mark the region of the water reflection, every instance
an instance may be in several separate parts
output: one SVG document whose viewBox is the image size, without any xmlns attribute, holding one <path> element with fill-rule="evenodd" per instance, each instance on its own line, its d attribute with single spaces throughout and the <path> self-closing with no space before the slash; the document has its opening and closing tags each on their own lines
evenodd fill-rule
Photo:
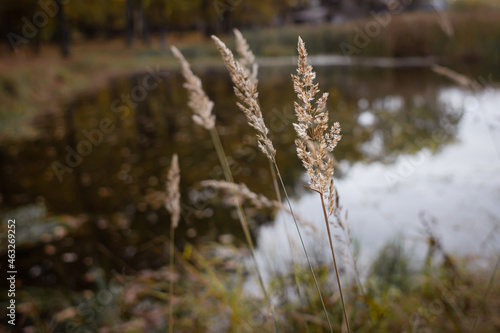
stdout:
<svg viewBox="0 0 500 333">
<path fill-rule="evenodd" d="M 123 267 L 123 262 L 136 269 L 162 265 L 166 262 L 161 241 L 151 242 L 159 235 L 166 234 L 168 217 L 163 207 L 163 194 L 167 168 L 174 152 L 179 155 L 180 164 L 184 222 L 179 229 L 180 243 L 198 239 L 217 239 L 217 235 L 229 233 L 243 239 L 239 225 L 215 193 L 200 194 L 199 181 L 210 178 L 221 179 L 222 175 L 208 132 L 192 123 L 182 79 L 179 73 L 170 72 L 156 88 L 146 91 L 147 96 L 138 101 L 130 98 L 144 80 L 144 73 L 112 81 L 107 89 L 80 98 L 69 104 L 65 115 L 48 115 L 39 121 L 40 137 L 36 140 L 4 143 L 0 149 L 1 168 L 0 175 L 3 208 L 7 209 L 37 202 L 43 203 L 52 214 L 84 215 L 87 221 L 74 240 L 76 262 L 87 257 L 97 258 L 97 264 L 106 268 Z M 322 67 L 317 70 L 321 89 L 330 93 L 328 108 L 332 113 L 331 117 L 342 124 L 343 138 L 336 151 L 339 162 L 344 166 L 356 163 L 393 163 L 402 154 L 412 154 L 425 148 L 435 152 L 455 140 L 461 110 L 453 110 L 439 98 L 447 84 L 427 69 L 378 69 Z M 229 76 L 222 68 L 208 68 L 197 71 L 203 80 L 207 93 L 216 103 L 217 126 L 231 162 L 236 182 L 245 182 L 253 191 L 274 197 L 268 162 L 257 149 L 255 135 L 236 105 Z M 293 142 L 295 134 L 291 124 L 294 120 L 293 105 L 295 98 L 290 77 L 295 68 L 279 67 L 260 70 L 260 102 L 278 152 L 277 159 L 288 187 L 296 195 L 302 192 L 302 166 L 296 157 Z M 252 217 L 255 225 L 270 221 L 272 212 L 260 212 Z M 349 176 L 349 168 L 341 167 L 337 176 Z M 438 131 L 440 140 L 433 139 Z"/>
<path fill-rule="evenodd" d="M 413 137 L 429 143 L 426 148 L 417 151 L 410 149 L 394 158 L 394 163 L 384 164 L 378 161 L 367 164 L 359 162 L 349 166 L 341 163 L 341 168 L 348 167 L 344 177 L 336 181 L 341 198 L 340 202 L 349 213 L 349 220 L 354 238 L 360 244 L 359 265 L 364 271 L 380 248 L 391 239 L 396 239 L 413 248 L 413 258 L 423 258 L 427 249 L 427 237 L 422 220 L 431 221 L 431 228 L 442 243 L 445 251 L 454 255 L 482 258 L 497 254 L 500 249 L 500 176 L 500 120 L 499 115 L 500 89 L 487 88 L 476 94 L 457 88 L 439 88 L 436 102 L 450 117 L 433 117 L 440 118 L 438 130 L 445 136 Z M 298 262 L 306 260 L 300 248 L 289 245 L 286 223 L 293 223 L 287 215 L 280 213 L 273 224 L 261 228 L 258 241 L 259 245 L 258 256 L 261 264 L 268 267 L 268 272 L 285 272 L 292 257 Z M 325 230 L 320 203 L 316 194 L 304 191 L 303 195 L 293 203 L 297 213 L 304 216 L 319 230 Z M 329 256 L 328 241 L 324 233 L 309 230 L 305 237 L 306 245 L 320 260 Z M 288 231 L 293 244 L 300 244 L 296 233 L 289 226 Z M 454 119 L 455 115 L 462 115 L 458 127 L 442 119 Z M 395 146 L 391 143 L 386 144 L 382 134 L 381 150 Z M 443 146 L 442 141 L 454 142 Z"/>
</svg>

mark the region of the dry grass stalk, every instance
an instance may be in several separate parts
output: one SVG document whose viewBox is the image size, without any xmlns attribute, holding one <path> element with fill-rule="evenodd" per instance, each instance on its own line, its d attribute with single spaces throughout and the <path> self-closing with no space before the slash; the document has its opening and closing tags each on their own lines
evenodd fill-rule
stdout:
<svg viewBox="0 0 500 333">
<path fill-rule="evenodd" d="M 447 13 L 437 7 L 435 3 L 432 0 L 430 3 L 435 13 L 437 14 L 439 21 L 438 21 L 440 26 L 443 31 L 447 36 L 447 37 L 451 38 L 453 37 L 455 33 L 453 25 Z"/>
<path fill-rule="evenodd" d="M 178 225 L 180 217 L 180 192 L 179 188 L 180 178 L 180 171 L 177 154 L 174 154 L 172 158 L 171 165 L 167 175 L 166 192 L 166 199 L 165 204 L 167 211 L 171 214 L 170 237 L 170 273 L 173 277 L 174 265 L 174 259 L 175 245 L 174 243 L 175 229 Z M 169 284 L 169 332 L 173 332 L 173 286 L 174 282 L 170 279 Z"/>
<path fill-rule="evenodd" d="M 270 165 L 277 192 L 277 197 L 280 198 L 279 190 L 276 186 L 277 182 L 273 166 L 278 176 L 288 204 L 289 211 L 292 216 L 310 269 L 329 325 L 330 331 L 333 331 L 317 280 L 298 225 L 297 218 L 294 213 L 291 205 L 290 200 L 275 158 L 276 152 L 272 143 L 268 136 L 269 131 L 266 127 L 258 101 L 257 83 L 257 67 L 253 53 L 250 50 L 246 41 L 238 30 L 235 30 L 238 51 L 242 57 L 241 62 L 235 60 L 233 54 L 222 41 L 215 36 L 212 36 L 227 68 L 234 85 L 234 89 L 235 95 L 239 98 L 242 103 L 237 103 L 238 107 L 243 111 L 247 118 L 248 123 L 257 130 L 258 146 L 270 161 Z"/>
<path fill-rule="evenodd" d="M 275 161 L 276 151 L 268 135 L 269 131 L 264 121 L 258 100 L 257 84 L 257 80 L 252 78 L 252 74 L 240 62 L 235 59 L 233 54 L 221 40 L 215 36 L 212 36 L 227 68 L 234 85 L 234 89 L 235 95 L 241 100 L 237 104 L 239 108 L 243 111 L 250 125 L 257 130 L 258 145 L 261 150 L 271 161 Z M 244 51 L 245 47 L 241 46 L 243 53 L 248 56 L 244 58 L 247 64 L 251 60 L 250 52 Z M 246 46 L 247 51 L 249 46 Z"/>
<path fill-rule="evenodd" d="M 193 117 L 194 121 L 206 128 L 209 132 L 213 142 L 227 182 L 234 183 L 234 179 L 221 141 L 215 126 L 215 117 L 211 113 L 213 106 L 213 102 L 209 100 L 201 85 L 201 80 L 193 74 L 187 61 L 175 47 L 171 47 L 172 51 L 176 57 L 180 60 L 182 66 L 183 74 L 187 82 L 184 86 L 190 93 L 190 99 L 188 104 L 193 110 L 195 114 Z M 237 212 L 240 222 L 255 265 L 256 270 L 259 281 L 259 284 L 266 299 L 269 311 L 272 317 L 276 332 L 279 332 L 272 304 L 263 282 L 262 276 L 256 260 L 254 247 L 247 221 L 240 202 L 236 192 L 232 191 L 236 201 Z M 262 120 L 262 124 L 256 123 L 258 125 L 264 125 Z"/>
<path fill-rule="evenodd" d="M 232 194 L 234 190 L 241 199 L 241 201 L 247 200 L 251 202 L 251 204 L 257 208 L 274 208 L 282 205 L 276 201 L 273 201 L 261 194 L 253 193 L 244 183 L 237 184 L 224 181 L 209 180 L 205 180 L 200 183 L 202 187 L 210 187 L 225 191 Z"/>
<path fill-rule="evenodd" d="M 464 75 L 442 66 L 437 65 L 433 65 L 432 68 L 433 71 L 450 79 L 458 84 L 476 91 L 480 90 L 481 88 L 480 84 L 477 82 Z"/>
<path fill-rule="evenodd" d="M 171 223 L 174 228 L 178 227 L 178 223 L 180 218 L 180 192 L 179 188 L 180 176 L 180 171 L 178 162 L 178 158 L 177 154 L 174 154 L 172 160 L 170 168 L 168 172 L 167 178 L 166 191 L 166 200 L 165 205 L 167 210 L 171 215 Z"/>
<path fill-rule="evenodd" d="M 197 124 L 209 130 L 215 128 L 215 117 L 212 113 L 212 111 L 214 104 L 208 97 L 203 89 L 201 81 L 192 71 L 189 64 L 180 51 L 175 46 L 171 46 L 171 50 L 175 57 L 180 61 L 183 75 L 186 81 L 186 82 L 183 86 L 189 91 L 189 100 L 188 105 L 193 111 L 193 121 Z"/>
<path fill-rule="evenodd" d="M 324 93 L 319 99 L 314 98 L 320 91 L 318 85 L 313 82 L 317 75 L 307 61 L 307 52 L 303 41 L 299 36 L 298 41 L 298 50 L 299 56 L 297 74 L 292 76 L 295 91 L 301 103 L 295 102 L 295 110 L 298 122 L 293 124 L 298 136 L 295 141 L 297 148 L 297 153 L 303 164 L 310 178 L 309 187 L 320 195 L 334 266 L 338 286 L 343 309 L 344 317 L 348 332 L 351 332 L 334 250 L 328 217 L 337 212 L 338 204 L 338 198 L 333 178 L 335 161 L 331 154 L 341 139 L 339 122 L 336 122 L 329 128 L 326 104 L 328 93 Z M 325 200 L 328 204 L 328 213 L 326 208 Z"/>
</svg>

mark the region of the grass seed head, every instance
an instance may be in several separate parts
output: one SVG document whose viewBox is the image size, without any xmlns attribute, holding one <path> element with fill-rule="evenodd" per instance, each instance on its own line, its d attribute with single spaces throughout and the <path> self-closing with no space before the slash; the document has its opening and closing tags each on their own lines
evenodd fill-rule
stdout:
<svg viewBox="0 0 500 333">
<path fill-rule="evenodd" d="M 299 101 L 294 103 L 297 120 L 293 125 L 299 138 L 295 140 L 298 155 L 304 166 L 310 179 L 309 187 L 327 198 L 328 206 L 328 213 L 332 215 L 337 206 L 337 195 L 333 180 L 335 160 L 331 154 L 341 139 L 340 130 L 340 125 L 337 121 L 329 128 L 329 116 L 326 107 L 328 93 L 323 93 L 320 98 L 315 97 L 320 92 L 318 84 L 314 82 L 316 75 L 311 65 L 307 64 L 307 51 L 303 41 L 299 36 L 298 45 L 298 54 L 299 52 L 297 74 L 292 76 L 294 89 Z"/>
<path fill-rule="evenodd" d="M 246 65 L 244 66 L 236 59 L 231 51 L 220 39 L 215 36 L 212 37 L 223 59 L 225 65 L 228 70 L 234 85 L 234 90 L 235 94 L 240 101 L 236 104 L 244 113 L 250 126 L 257 130 L 258 145 L 262 152 L 274 163 L 276 151 L 270 138 L 268 137 L 269 131 L 264 121 L 258 100 L 257 83 L 257 79 L 252 77 L 258 70 L 249 69 L 257 66 L 254 62 L 251 67 L 248 61 L 255 60 L 240 32 L 240 37 L 237 37 L 240 50 Z"/>
<path fill-rule="evenodd" d="M 180 192 L 179 188 L 180 178 L 180 171 L 178 162 L 178 158 L 177 154 L 174 154 L 172 160 L 170 168 L 168 172 L 167 178 L 166 189 L 166 200 L 165 205 L 167 210 L 171 215 L 171 222 L 176 229 L 180 218 Z"/>
<path fill-rule="evenodd" d="M 175 46 L 171 46 L 171 50 L 175 57 L 180 61 L 182 69 L 182 73 L 186 81 L 186 82 L 183 86 L 189 91 L 189 100 L 188 105 L 193 111 L 193 121 L 197 124 L 209 130 L 214 128 L 215 124 L 215 117 L 212 113 L 212 111 L 214 104 L 208 97 L 203 89 L 200 78 L 193 73 L 189 64 L 180 51 Z"/>
</svg>

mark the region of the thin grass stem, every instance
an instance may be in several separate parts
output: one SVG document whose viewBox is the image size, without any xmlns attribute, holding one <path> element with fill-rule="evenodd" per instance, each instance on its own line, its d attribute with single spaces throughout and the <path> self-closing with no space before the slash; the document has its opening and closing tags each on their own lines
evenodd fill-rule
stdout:
<svg viewBox="0 0 500 333">
<path fill-rule="evenodd" d="M 169 292 L 170 297 L 169 298 L 169 333 L 173 333 L 173 327 L 174 323 L 173 316 L 173 290 L 174 285 L 173 281 L 174 261 L 174 255 L 175 247 L 174 242 L 175 228 L 173 223 L 171 223 L 170 228 L 170 267 L 169 272 L 170 270 Z"/>
<path fill-rule="evenodd" d="M 356 279 L 357 282 L 360 289 L 360 291 L 363 297 L 365 297 L 365 293 L 364 288 L 360 279 L 360 274 L 357 265 L 357 259 L 352 249 L 352 243 L 348 233 L 346 232 L 345 228 L 342 228 L 345 237 L 349 242 L 349 243 L 347 247 L 353 261 L 353 267 Z M 338 213 L 336 212 L 335 211 L 335 216 L 339 224 L 342 220 Z M 345 225 L 347 223 L 343 222 L 341 222 Z"/>
<path fill-rule="evenodd" d="M 299 237 L 302 246 L 315 284 L 315 286 L 320 297 L 321 303 L 329 326 L 330 332 L 334 332 L 324 303 L 322 294 L 313 268 L 302 237 L 298 223 L 294 214 L 288 194 L 280 172 L 276 162 L 274 162 L 274 166 L 276 170 L 279 179 L 282 187 L 284 191 L 285 197 L 295 224 Z"/>
<path fill-rule="evenodd" d="M 290 249 L 290 256 L 293 268 L 294 278 L 298 296 L 300 300 L 303 300 L 303 296 L 300 290 L 300 285 L 297 272 L 295 260 L 293 254 L 293 249 L 292 244 L 288 230 L 286 220 L 284 221 L 285 231 Z M 275 167 L 270 159 L 269 163 L 271 174 L 273 179 L 273 183 L 277 199 L 280 204 L 282 200 L 276 173 Z M 306 323 L 305 327 L 307 332 L 309 332 L 309 330 Z M 303 305 L 304 311 L 306 306 L 305 301 Z M 292 216 L 294 216 L 292 210 L 291 212 Z M 321 299 L 321 293 L 320 296 Z"/>
<path fill-rule="evenodd" d="M 325 222 L 327 229 L 328 237 L 332 255 L 336 277 L 337 282 L 341 299 L 343 309 L 344 317 L 348 331 L 350 333 L 351 331 L 350 327 L 346 308 L 344 300 L 340 277 L 338 271 L 334 250 L 328 218 L 324 201 L 323 194 L 319 192 L 318 192 L 321 198 L 321 202 L 324 215 Z"/>
</svg>

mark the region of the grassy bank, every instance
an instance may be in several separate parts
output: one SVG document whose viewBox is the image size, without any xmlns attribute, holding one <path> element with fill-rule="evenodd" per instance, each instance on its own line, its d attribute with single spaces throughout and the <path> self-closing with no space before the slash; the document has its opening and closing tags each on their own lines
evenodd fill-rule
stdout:
<svg viewBox="0 0 500 333">
<path fill-rule="evenodd" d="M 41 55 L 37 56 L 28 53 L 15 55 L 4 55 L 0 60 L 0 131 L 2 135 L 0 140 L 15 137 L 32 137 L 37 134 L 33 125 L 37 122 L 37 118 L 47 113 L 60 114 L 65 105 L 74 99 L 79 95 L 105 87 L 111 77 L 141 71 L 145 71 L 146 67 L 169 66 L 171 58 L 154 52 L 145 53 L 145 47 L 126 48 L 118 42 L 108 43 L 78 44 L 73 47 L 71 59 L 62 59 L 56 48 L 49 46 L 43 48 Z"/>
<path fill-rule="evenodd" d="M 456 61 L 469 61 L 483 59 L 497 59 L 496 55 L 500 52 L 500 10 L 492 9 L 488 11 L 482 10 L 455 11 L 441 14 L 433 13 L 413 13 L 395 14 L 351 21 L 338 25 L 296 26 L 283 29 L 268 29 L 253 33 L 247 32 L 249 43 L 257 55 L 294 55 L 293 42 L 297 35 L 301 35 L 308 43 L 311 54 L 344 54 L 356 56 L 395 57 L 430 56 L 439 56 Z"/>
<path fill-rule="evenodd" d="M 475 9 L 468 7 L 442 13 L 428 12 L 404 13 L 387 13 L 338 24 L 301 25 L 255 30 L 242 30 L 255 54 L 259 56 L 295 56 L 296 50 L 294 43 L 298 35 L 308 42 L 310 54 L 336 54 L 352 56 L 377 57 L 414 57 L 437 56 L 448 62 L 471 62 L 482 61 L 497 62 L 500 49 L 500 9 L 496 7 L 479 7 Z M 210 47 L 191 44 L 180 48 L 187 58 L 203 58 L 217 56 L 216 51 Z"/>
</svg>

